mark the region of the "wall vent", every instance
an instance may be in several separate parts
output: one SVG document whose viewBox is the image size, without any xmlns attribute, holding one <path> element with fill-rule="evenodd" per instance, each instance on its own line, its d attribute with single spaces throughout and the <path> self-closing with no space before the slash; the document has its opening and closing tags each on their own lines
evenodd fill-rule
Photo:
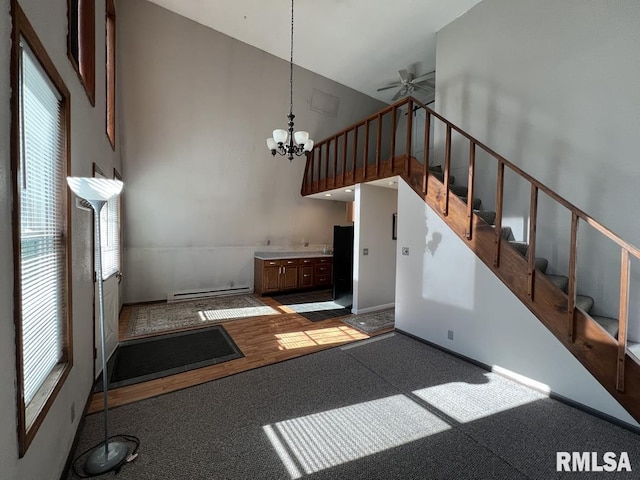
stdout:
<svg viewBox="0 0 640 480">
<path fill-rule="evenodd" d="M 232 287 L 221 289 L 199 289 L 184 291 L 172 292 L 167 295 L 167 302 L 172 302 L 220 296 L 229 295 L 236 295 L 249 293 L 253 293 L 253 288 L 248 286 L 242 287 Z"/>
</svg>

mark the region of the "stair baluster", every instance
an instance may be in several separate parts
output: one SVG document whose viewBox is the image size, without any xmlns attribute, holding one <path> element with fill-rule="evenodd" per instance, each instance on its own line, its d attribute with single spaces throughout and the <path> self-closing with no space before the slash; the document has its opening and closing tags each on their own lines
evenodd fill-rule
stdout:
<svg viewBox="0 0 640 480">
<path fill-rule="evenodd" d="M 531 184 L 530 212 L 529 219 L 529 243 L 527 251 L 528 255 L 528 294 L 533 302 L 534 299 L 535 276 L 536 274 L 535 265 L 536 236 L 537 220 L 538 196 L 538 188 L 533 184 Z"/>
<path fill-rule="evenodd" d="M 567 306 L 567 312 L 569 316 L 569 327 L 568 332 L 569 340 L 573 343 L 575 340 L 575 313 L 577 290 L 576 284 L 577 266 L 577 236 L 579 219 L 575 211 L 572 215 L 571 228 L 570 253 L 568 279 L 568 288 L 567 293 L 568 297 Z"/>
<path fill-rule="evenodd" d="M 406 156 L 404 172 L 407 177 L 409 177 L 410 163 L 412 151 L 412 141 L 413 119 L 413 101 L 410 99 L 407 105 L 408 106 L 407 113 L 407 125 L 405 153 Z"/>
<path fill-rule="evenodd" d="M 474 199 L 474 184 L 475 162 L 475 143 L 470 140 L 469 157 L 467 197 L 467 199 Z M 467 202 L 467 225 L 466 238 L 470 241 L 472 238 L 472 233 L 474 217 L 473 212 L 473 200 Z"/>
<path fill-rule="evenodd" d="M 445 152 L 444 183 L 445 196 L 443 209 L 443 213 L 446 217 L 448 215 L 449 199 L 450 175 L 451 153 L 451 127 L 448 123 L 446 127 Z M 469 202 L 473 201 L 471 199 Z"/>
<path fill-rule="evenodd" d="M 619 309 L 618 354 L 616 389 L 623 394 L 625 386 L 625 364 L 627 344 L 628 308 L 629 279 L 630 273 L 630 262 L 629 251 L 622 247 L 621 252 L 620 294 Z"/>
<path fill-rule="evenodd" d="M 421 191 L 423 196 L 427 196 L 428 174 L 429 176 L 430 149 L 431 143 L 430 134 L 431 116 L 429 112 L 425 110 L 425 121 L 424 144 L 424 156 L 423 175 L 422 186 Z"/>
<path fill-rule="evenodd" d="M 497 177 L 496 209 L 495 228 L 495 246 L 494 265 L 497 269 L 500 265 L 500 254 L 502 234 L 503 203 L 504 185 L 504 170 L 505 166 L 502 161 L 498 160 Z"/>
</svg>

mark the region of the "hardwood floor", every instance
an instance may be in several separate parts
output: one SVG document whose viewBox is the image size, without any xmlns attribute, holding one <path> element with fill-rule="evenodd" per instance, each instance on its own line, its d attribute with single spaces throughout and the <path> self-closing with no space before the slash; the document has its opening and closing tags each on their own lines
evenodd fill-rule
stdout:
<svg viewBox="0 0 640 480">
<path fill-rule="evenodd" d="M 228 362 L 124 387 L 108 390 L 108 408 L 115 407 L 189 387 L 248 370 L 272 364 L 318 351 L 383 334 L 394 329 L 387 329 L 368 335 L 350 327 L 337 318 L 316 322 L 312 322 L 269 297 L 260 297 L 262 302 L 278 310 L 280 314 L 261 317 L 254 317 L 225 322 L 224 327 L 245 356 Z M 123 309 L 120 317 L 119 332 L 120 340 L 124 340 L 132 307 L 128 306 Z M 92 395 L 88 414 L 103 410 L 103 396 L 101 392 Z"/>
</svg>

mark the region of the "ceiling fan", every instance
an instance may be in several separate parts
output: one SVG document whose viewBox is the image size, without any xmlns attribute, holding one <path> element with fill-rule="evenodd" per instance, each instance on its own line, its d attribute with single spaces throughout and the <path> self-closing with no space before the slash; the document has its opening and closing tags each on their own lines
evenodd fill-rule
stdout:
<svg viewBox="0 0 640 480">
<path fill-rule="evenodd" d="M 434 101 L 435 93 L 435 71 L 416 77 L 414 73 L 410 72 L 406 69 L 399 70 L 400 81 L 392 83 L 377 89 L 378 92 L 399 87 L 399 89 L 391 99 L 393 101 L 397 100 L 402 97 L 410 95 L 417 91 L 423 92 L 427 97 L 425 103 L 431 103 Z"/>
</svg>

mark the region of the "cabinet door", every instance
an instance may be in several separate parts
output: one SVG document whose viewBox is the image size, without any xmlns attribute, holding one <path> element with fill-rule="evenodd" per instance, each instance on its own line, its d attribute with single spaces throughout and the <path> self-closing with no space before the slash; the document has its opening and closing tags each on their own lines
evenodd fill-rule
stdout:
<svg viewBox="0 0 640 480">
<path fill-rule="evenodd" d="M 272 292 L 280 290 L 280 276 L 281 266 L 273 266 L 265 264 L 263 271 L 262 286 L 262 292 Z"/>
<path fill-rule="evenodd" d="M 281 281 L 280 285 L 281 289 L 285 290 L 298 288 L 298 265 L 292 266 L 282 266 L 283 272 L 281 275 Z"/>
<path fill-rule="evenodd" d="M 302 288 L 313 287 L 313 265 L 301 265 L 300 270 L 299 287 Z"/>
</svg>

